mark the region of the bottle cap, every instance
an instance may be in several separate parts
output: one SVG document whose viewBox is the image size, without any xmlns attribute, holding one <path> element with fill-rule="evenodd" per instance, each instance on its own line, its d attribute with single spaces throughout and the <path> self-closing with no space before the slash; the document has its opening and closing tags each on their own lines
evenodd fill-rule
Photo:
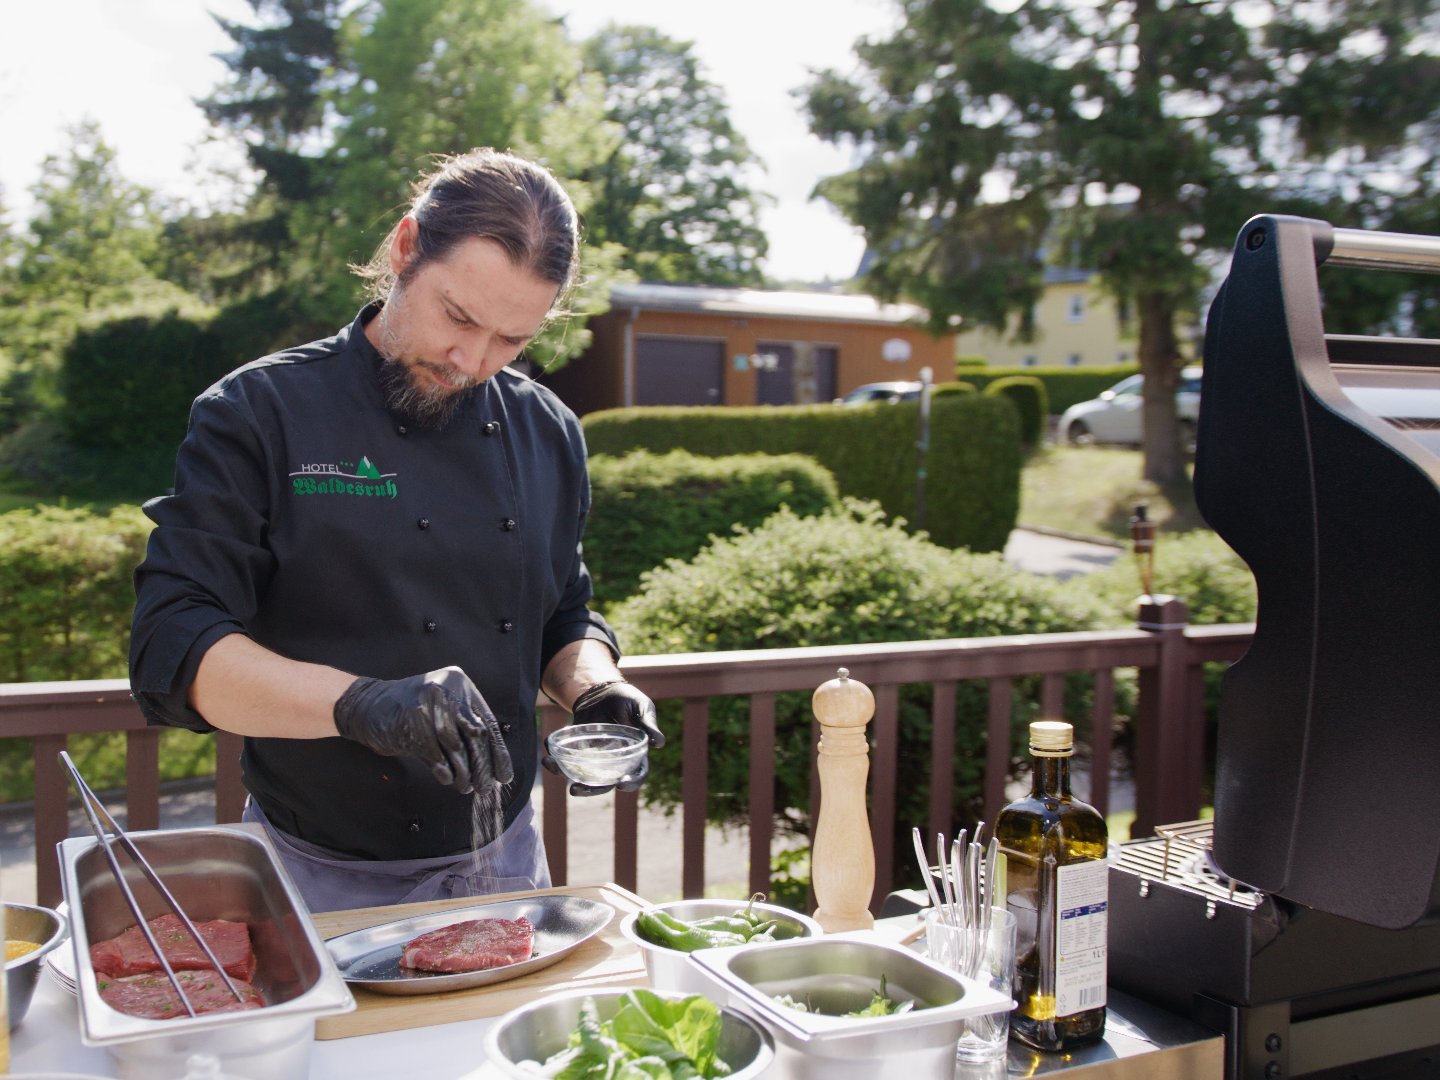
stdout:
<svg viewBox="0 0 1440 1080">
<path fill-rule="evenodd" d="M 1038 756 L 1070 756 L 1073 752 L 1073 726 L 1067 722 L 1057 721 L 1037 721 L 1030 724 L 1030 748 L 1032 753 Z"/>
</svg>

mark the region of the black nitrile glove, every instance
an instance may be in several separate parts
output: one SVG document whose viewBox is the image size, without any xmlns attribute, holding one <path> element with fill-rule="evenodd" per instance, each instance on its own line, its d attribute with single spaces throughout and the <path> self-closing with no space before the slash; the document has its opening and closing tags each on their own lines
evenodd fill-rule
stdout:
<svg viewBox="0 0 1440 1080">
<path fill-rule="evenodd" d="M 582 692 L 572 706 L 572 724 L 602 723 L 624 724 L 640 728 L 646 732 L 651 747 L 664 746 L 665 738 L 657 723 L 655 706 L 649 697 L 627 681 L 618 680 L 595 685 Z M 636 771 L 614 786 L 623 791 L 637 791 L 648 775 L 648 753 Z M 571 796 L 598 796 L 612 789 L 607 786 L 593 786 L 572 782 L 569 789 Z M 542 758 L 542 764 L 547 770 L 558 774 L 559 770 L 547 753 Z"/>
<path fill-rule="evenodd" d="M 335 703 L 333 714 L 338 733 L 384 756 L 413 756 L 429 766 L 437 782 L 453 786 L 463 794 L 513 780 L 513 768 L 496 719 L 475 685 L 461 669 L 453 666 L 398 680 L 356 679 Z"/>
</svg>

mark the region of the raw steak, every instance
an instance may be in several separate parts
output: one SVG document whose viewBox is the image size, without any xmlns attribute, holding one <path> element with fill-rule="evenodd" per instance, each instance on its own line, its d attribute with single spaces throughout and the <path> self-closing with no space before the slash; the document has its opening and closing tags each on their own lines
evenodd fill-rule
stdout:
<svg viewBox="0 0 1440 1080">
<path fill-rule="evenodd" d="M 116 937 L 90 946 L 91 963 L 97 975 L 119 978 L 162 970 L 158 959 L 138 926 L 132 926 Z M 255 972 L 255 958 L 246 923 L 226 920 L 213 920 L 194 924 L 215 954 L 224 970 L 234 978 L 251 980 Z M 148 924 L 168 961 L 175 970 L 211 970 L 214 966 L 174 913 L 150 919 Z"/>
<path fill-rule="evenodd" d="M 470 972 L 508 965 L 529 959 L 533 951 L 534 926 L 523 916 L 516 920 L 492 918 L 463 921 L 428 932 L 411 940 L 402 951 L 401 967 L 423 971 L 449 973 Z"/>
<path fill-rule="evenodd" d="M 128 1015 L 151 1019 L 162 1020 L 188 1015 L 169 980 L 162 971 L 114 979 L 98 976 L 97 981 L 101 999 L 113 1008 Z M 211 969 L 177 971 L 176 976 L 196 1014 L 239 1011 L 263 1008 L 265 1003 L 259 991 L 243 979 L 231 978 L 244 1000 L 239 1002 L 215 971 Z"/>
</svg>

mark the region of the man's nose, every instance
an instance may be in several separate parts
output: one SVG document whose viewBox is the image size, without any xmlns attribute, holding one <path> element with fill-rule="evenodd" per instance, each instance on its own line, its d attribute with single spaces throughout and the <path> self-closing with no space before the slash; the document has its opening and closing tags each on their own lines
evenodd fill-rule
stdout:
<svg viewBox="0 0 1440 1080">
<path fill-rule="evenodd" d="M 473 332 L 451 347 L 448 360 L 457 370 L 470 377 L 477 378 L 483 375 L 487 355 L 492 346 L 493 335 L 485 332 Z"/>
</svg>

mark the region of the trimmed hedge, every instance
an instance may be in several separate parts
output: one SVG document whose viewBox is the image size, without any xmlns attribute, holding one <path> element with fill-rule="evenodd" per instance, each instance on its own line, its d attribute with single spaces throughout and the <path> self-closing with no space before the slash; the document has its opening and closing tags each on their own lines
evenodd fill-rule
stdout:
<svg viewBox="0 0 1440 1080">
<path fill-rule="evenodd" d="M 1059 415 L 1072 405 L 1098 397 L 1100 393 L 1124 378 L 1137 373 L 1139 369 L 1135 365 L 1065 368 L 1043 367 L 1009 368 L 982 368 L 969 365 L 957 365 L 956 377 L 977 385 L 982 391 L 997 380 L 1020 376 L 1038 379 L 1045 387 L 1050 415 Z"/>
<path fill-rule="evenodd" d="M 729 534 L 734 525 L 757 526 L 785 505 L 801 516 L 810 516 L 839 504 L 835 478 L 809 456 L 752 454 L 712 458 L 677 450 L 660 455 L 641 450 L 619 457 L 599 454 L 590 460 L 592 502 L 585 538 L 586 563 L 594 580 L 596 604 L 603 609 L 636 593 L 641 574 L 671 558 L 690 559 L 717 535 Z"/>
<path fill-rule="evenodd" d="M 984 389 L 983 393 L 989 395 L 1005 395 L 1016 407 L 1020 420 L 1022 442 L 1027 448 L 1038 445 L 1045 431 L 1048 412 L 1048 398 L 1044 383 L 1039 379 L 1029 376 L 1012 376 L 991 381 Z"/>
<path fill-rule="evenodd" d="M 66 433 L 77 446 L 122 453 L 157 445 L 173 448 L 184 438 L 192 399 L 234 366 L 221 348 L 220 339 L 202 323 L 173 310 L 157 317 L 141 316 L 112 320 L 78 332 L 63 355 L 59 382 L 66 404 L 60 415 Z"/>
<path fill-rule="evenodd" d="M 919 406 L 915 400 L 869 406 L 697 407 L 640 407 L 590 413 L 582 421 L 590 453 L 619 455 L 639 448 L 661 453 L 676 449 L 713 457 L 747 453 L 808 454 L 833 474 L 842 494 L 878 502 L 888 514 L 921 526 L 939 545 L 983 551 L 1002 551 L 1018 513 L 1021 454 L 1019 418 L 1007 399 L 960 392 L 932 398 L 923 523 L 917 520 L 917 450 Z"/>
</svg>

